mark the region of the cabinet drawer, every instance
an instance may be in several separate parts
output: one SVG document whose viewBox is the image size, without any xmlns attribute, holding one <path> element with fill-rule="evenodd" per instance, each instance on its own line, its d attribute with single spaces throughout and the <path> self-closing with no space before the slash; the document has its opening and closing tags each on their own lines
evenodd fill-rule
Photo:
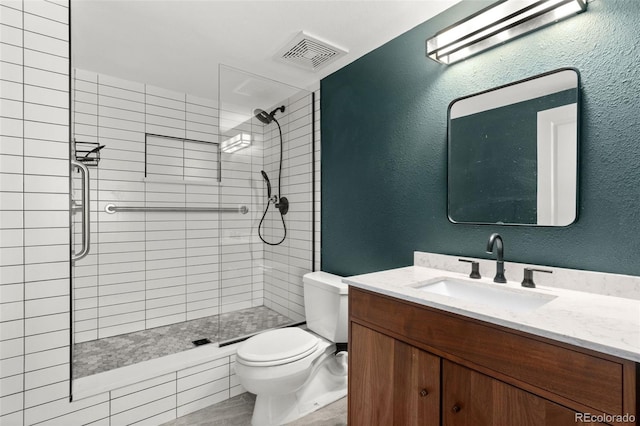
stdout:
<svg viewBox="0 0 640 426">
<path fill-rule="evenodd" d="M 349 291 L 350 318 L 363 320 L 382 329 L 390 331 L 400 338 L 404 337 L 426 349 L 444 357 L 448 355 L 479 365 L 576 402 L 610 414 L 623 414 L 623 364 L 600 357 L 594 352 L 592 356 L 586 351 L 576 351 L 542 338 L 531 338 L 505 328 L 408 302 L 372 293 L 351 287 Z"/>
</svg>

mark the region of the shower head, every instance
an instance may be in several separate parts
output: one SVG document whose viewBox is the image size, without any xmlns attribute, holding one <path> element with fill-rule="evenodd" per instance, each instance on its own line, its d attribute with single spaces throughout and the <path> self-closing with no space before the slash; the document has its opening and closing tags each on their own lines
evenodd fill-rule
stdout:
<svg viewBox="0 0 640 426">
<path fill-rule="evenodd" d="M 269 124 L 273 119 L 273 117 L 265 111 L 261 109 L 255 109 L 254 112 L 255 117 L 263 123 L 265 124 Z"/>
<path fill-rule="evenodd" d="M 265 124 L 270 124 L 274 119 L 275 121 L 275 114 L 277 111 L 284 112 L 285 110 L 285 106 L 283 105 L 268 113 L 260 108 L 254 110 L 254 114 L 256 118 Z"/>
</svg>

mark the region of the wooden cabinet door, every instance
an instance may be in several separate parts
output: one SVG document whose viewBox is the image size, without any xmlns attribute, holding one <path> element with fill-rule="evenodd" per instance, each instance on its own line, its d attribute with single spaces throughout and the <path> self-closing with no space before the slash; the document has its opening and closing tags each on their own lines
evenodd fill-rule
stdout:
<svg viewBox="0 0 640 426">
<path fill-rule="evenodd" d="M 349 352 L 349 403 L 348 422 L 349 426 L 394 425 L 402 426 L 423 425 L 439 425 L 440 395 L 439 390 L 440 362 L 439 358 L 385 335 L 351 322 Z"/>
<path fill-rule="evenodd" d="M 462 425 L 477 426 L 498 426 L 507 425 L 530 426 L 576 426 L 576 412 L 572 410 L 482 374 L 448 361 L 443 360 L 443 378 L 442 413 L 444 426 L 458 426 Z M 596 426 L 602 423 L 589 423 Z"/>
</svg>

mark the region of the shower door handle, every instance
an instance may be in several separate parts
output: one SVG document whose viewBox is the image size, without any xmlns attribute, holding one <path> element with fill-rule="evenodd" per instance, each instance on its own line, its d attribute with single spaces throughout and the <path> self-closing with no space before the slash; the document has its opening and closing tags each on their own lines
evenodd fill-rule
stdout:
<svg viewBox="0 0 640 426">
<path fill-rule="evenodd" d="M 82 213 L 82 249 L 77 253 L 72 253 L 71 260 L 74 262 L 82 259 L 88 254 L 90 246 L 90 201 L 89 170 L 83 163 L 73 160 L 71 160 L 71 169 L 77 167 L 81 173 L 82 203 L 81 207 Z M 71 207 L 73 210 L 73 201 Z"/>
</svg>

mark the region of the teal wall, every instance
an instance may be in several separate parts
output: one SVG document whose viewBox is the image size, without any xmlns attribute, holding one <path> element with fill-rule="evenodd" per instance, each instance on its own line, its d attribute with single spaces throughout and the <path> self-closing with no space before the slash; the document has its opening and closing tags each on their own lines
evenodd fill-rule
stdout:
<svg viewBox="0 0 640 426">
<path fill-rule="evenodd" d="M 640 34 L 636 28 L 640 13 L 640 0 L 595 0 L 584 13 L 447 67 L 427 59 L 424 54 L 424 39 L 491 2 L 464 1 L 321 80 L 322 183 L 322 270 L 347 275 L 411 265 L 414 250 L 462 256 L 489 257 L 484 251 L 489 234 L 499 232 L 505 240 L 505 260 L 572 268 L 640 275 L 640 47 Z M 576 67 L 581 75 L 582 110 L 579 218 L 575 224 L 562 228 L 451 224 L 446 217 L 446 109 L 450 100 L 561 67 Z"/>
</svg>

